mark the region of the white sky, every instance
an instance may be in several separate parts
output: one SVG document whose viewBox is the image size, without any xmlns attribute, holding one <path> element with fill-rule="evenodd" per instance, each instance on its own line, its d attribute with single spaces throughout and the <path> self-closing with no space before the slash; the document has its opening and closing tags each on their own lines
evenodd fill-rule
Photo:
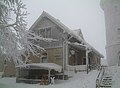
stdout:
<svg viewBox="0 0 120 88">
<path fill-rule="evenodd" d="M 27 8 L 28 13 L 31 13 L 28 16 L 27 20 L 28 22 L 28 27 L 30 27 L 37 19 L 41 14 L 44 10 L 45 11 L 54 17 L 58 19 L 64 24 L 71 29 L 76 29 L 81 28 L 83 35 L 86 41 L 99 51 L 99 52 L 105 56 L 106 59 L 105 48 L 106 43 L 105 30 L 104 13 L 100 7 L 100 0 L 23 0 L 23 3 L 25 3 Z"/>
</svg>

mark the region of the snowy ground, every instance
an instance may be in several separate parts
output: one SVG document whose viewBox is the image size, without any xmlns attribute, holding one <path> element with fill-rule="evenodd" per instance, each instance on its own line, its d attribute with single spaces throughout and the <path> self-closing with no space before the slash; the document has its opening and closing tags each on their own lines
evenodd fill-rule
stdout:
<svg viewBox="0 0 120 88">
<path fill-rule="evenodd" d="M 112 88 L 120 88 L 120 66 L 111 66 L 106 69 L 107 73 L 111 75 L 112 77 Z"/>
<path fill-rule="evenodd" d="M 115 70 L 114 73 L 112 85 L 112 88 L 120 88 L 120 65 L 119 67 L 117 66 L 113 66 L 115 67 L 111 67 Z"/>
<path fill-rule="evenodd" d="M 91 71 L 89 74 L 86 74 L 86 72 L 79 72 L 76 74 L 74 74 L 74 76 L 68 80 L 63 80 L 59 81 L 61 80 L 56 80 L 56 81 L 55 85 L 49 85 L 45 86 L 47 85 L 33 84 L 18 83 L 15 82 L 15 78 L 0 78 L 0 88 L 95 88 L 95 81 L 98 74 L 98 71 L 96 70 Z"/>
</svg>

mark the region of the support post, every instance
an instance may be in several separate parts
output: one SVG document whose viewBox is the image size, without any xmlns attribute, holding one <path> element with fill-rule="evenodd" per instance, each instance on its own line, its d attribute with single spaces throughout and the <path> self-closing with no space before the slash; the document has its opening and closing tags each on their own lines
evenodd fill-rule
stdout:
<svg viewBox="0 0 120 88">
<path fill-rule="evenodd" d="M 68 50 L 68 42 L 66 42 L 66 54 L 65 52 L 66 56 L 66 67 L 68 64 L 68 53 L 69 55 Z"/>
<path fill-rule="evenodd" d="M 93 50 L 89 49 L 86 45 L 86 63 L 87 69 L 87 73 L 88 75 L 89 66 L 88 68 L 89 65 L 88 61 L 89 63 L 88 54 Z"/>
<path fill-rule="evenodd" d="M 52 69 L 48 70 L 48 80 L 50 84 L 50 74 L 51 70 Z"/>
<path fill-rule="evenodd" d="M 64 74 L 65 62 L 65 56 L 66 46 L 65 48 L 66 41 L 64 41 L 63 44 L 63 81 L 64 79 Z"/>
<path fill-rule="evenodd" d="M 86 45 L 86 64 L 87 70 L 86 68 L 87 71 L 87 75 L 88 73 L 88 49 Z"/>
<path fill-rule="evenodd" d="M 63 80 L 64 80 L 64 75 L 65 73 L 64 73 L 64 70 L 65 70 L 65 64 L 68 65 L 68 44 L 66 40 L 63 42 Z M 66 62 L 66 63 L 65 63 Z"/>
</svg>

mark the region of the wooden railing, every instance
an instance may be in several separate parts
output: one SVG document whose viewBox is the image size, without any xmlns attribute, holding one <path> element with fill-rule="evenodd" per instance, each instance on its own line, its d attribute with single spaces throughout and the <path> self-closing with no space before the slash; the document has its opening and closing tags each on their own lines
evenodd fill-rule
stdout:
<svg viewBox="0 0 120 88">
<path fill-rule="evenodd" d="M 100 88 L 100 85 L 103 78 L 104 72 L 105 74 L 105 70 L 104 66 L 101 66 L 100 71 L 97 77 L 96 82 L 96 88 Z"/>
<path fill-rule="evenodd" d="M 87 69 L 86 65 L 77 65 L 75 66 L 67 65 L 67 70 L 72 71 L 76 71 L 74 70 L 79 71 L 86 71 L 86 67 Z"/>
</svg>

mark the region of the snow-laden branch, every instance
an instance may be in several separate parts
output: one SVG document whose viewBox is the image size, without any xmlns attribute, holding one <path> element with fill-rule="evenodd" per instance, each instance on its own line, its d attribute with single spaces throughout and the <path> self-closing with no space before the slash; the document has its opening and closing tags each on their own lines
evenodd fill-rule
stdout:
<svg viewBox="0 0 120 88">
<path fill-rule="evenodd" d="M 13 5 L 9 8 L 10 14 L 9 16 L 4 17 L 4 23 L 3 21 L 0 25 L 0 47 L 1 45 L 0 49 L 2 47 L 3 52 L 5 53 L 7 57 L 6 58 L 11 61 L 11 60 L 15 62 L 16 66 L 18 64 L 22 64 L 27 62 L 28 61 L 31 54 L 36 56 L 40 54 L 37 54 L 41 52 L 46 50 L 40 46 L 39 45 L 41 44 L 37 44 L 34 42 L 42 41 L 40 40 L 48 42 L 57 41 L 56 39 L 46 38 L 44 38 L 40 35 L 36 35 L 36 34 L 32 32 L 27 30 L 26 26 L 27 26 L 26 20 L 25 19 L 28 13 L 27 12 L 25 6 L 21 1 L 22 0 L 16 0 L 15 4 Z M 23 61 L 23 57 L 25 57 L 24 59 Z"/>
<path fill-rule="evenodd" d="M 39 36 L 34 33 L 30 32 L 28 32 L 28 34 L 27 38 L 31 40 L 41 40 L 49 42 L 55 41 L 59 41 L 58 40 L 50 38 L 43 38 L 43 37 L 39 35 Z"/>
</svg>

